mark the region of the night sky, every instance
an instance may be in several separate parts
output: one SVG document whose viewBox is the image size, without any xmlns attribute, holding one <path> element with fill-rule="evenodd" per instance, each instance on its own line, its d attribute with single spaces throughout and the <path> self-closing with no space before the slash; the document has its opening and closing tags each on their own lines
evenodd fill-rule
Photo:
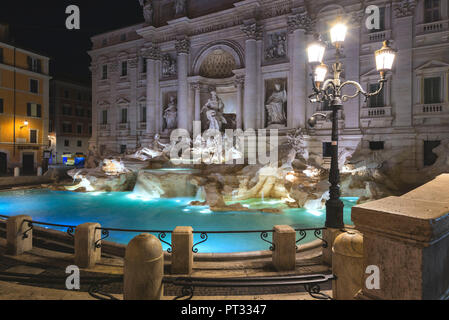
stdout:
<svg viewBox="0 0 449 320">
<path fill-rule="evenodd" d="M 0 0 L 0 22 L 10 24 L 11 37 L 15 39 L 17 46 L 33 50 L 48 56 L 52 59 L 50 70 L 52 76 L 89 83 L 90 75 L 89 67 L 91 59 L 86 52 L 91 49 L 91 36 L 123 27 L 143 22 L 142 12 L 138 0 L 24 0 Z M 68 16 L 65 12 L 68 5 L 76 5 L 80 7 L 81 30 L 66 30 L 65 23 Z"/>
</svg>

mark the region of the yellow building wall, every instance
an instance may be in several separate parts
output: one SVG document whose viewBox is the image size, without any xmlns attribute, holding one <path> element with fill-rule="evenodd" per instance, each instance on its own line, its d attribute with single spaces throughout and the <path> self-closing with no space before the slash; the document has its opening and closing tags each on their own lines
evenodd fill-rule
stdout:
<svg viewBox="0 0 449 320">
<path fill-rule="evenodd" d="M 16 91 L 15 126 L 14 123 L 14 72 L 12 68 L 14 64 L 14 50 L 3 46 L 3 65 L 0 64 L 0 98 L 3 99 L 3 112 L 0 116 L 0 152 L 6 153 L 8 158 L 8 167 L 11 168 L 20 165 L 23 153 L 35 153 L 34 162 L 36 166 L 40 166 L 42 161 L 44 145 L 44 135 L 49 133 L 44 132 L 44 121 L 45 117 L 44 98 L 44 84 L 48 84 L 48 78 L 43 77 L 38 74 L 28 74 L 28 69 L 27 54 L 16 50 Z M 40 118 L 27 116 L 27 106 L 28 102 L 42 105 Z M 30 79 L 38 80 L 38 94 L 30 93 Z M 38 134 L 37 144 L 30 144 L 30 130 L 37 130 Z M 14 148 L 14 133 L 16 138 L 16 143 Z M 29 123 L 25 127 L 25 121 Z"/>
</svg>

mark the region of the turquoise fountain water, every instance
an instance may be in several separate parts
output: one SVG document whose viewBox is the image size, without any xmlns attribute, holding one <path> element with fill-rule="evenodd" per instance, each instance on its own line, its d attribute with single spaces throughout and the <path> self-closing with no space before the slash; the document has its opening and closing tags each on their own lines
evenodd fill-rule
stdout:
<svg viewBox="0 0 449 320">
<path fill-rule="evenodd" d="M 172 230 L 177 226 L 191 226 L 197 231 L 244 230 L 270 230 L 275 225 L 290 225 L 297 228 L 323 227 L 325 219 L 325 210 L 285 209 L 283 214 L 274 214 L 258 212 L 211 212 L 208 207 L 188 206 L 194 198 L 152 199 L 140 197 L 133 193 L 120 192 L 104 193 L 78 193 L 43 190 L 24 191 L 4 192 L 0 193 L 0 213 L 6 215 L 14 215 L 25 214 L 31 216 L 34 220 L 59 224 L 78 225 L 87 222 L 99 222 L 103 227 L 133 229 L 158 230 Z M 210 252 L 223 253 L 267 250 L 269 245 L 260 239 L 260 234 L 234 234 L 230 235 L 214 234 L 209 234 L 209 239 L 197 247 L 199 251 L 205 253 Z M 111 232 L 108 240 L 126 244 L 137 234 L 133 233 Z M 356 203 L 357 198 L 344 198 L 345 208 L 344 215 L 346 224 L 353 224 L 350 220 L 350 208 Z M 256 201 L 246 201 L 245 206 L 256 209 L 261 204 Z M 264 199 L 263 207 L 278 205 L 275 200 Z M 302 243 L 315 240 L 312 231 Z M 201 241 L 199 235 L 195 235 L 194 242 Z M 169 242 L 170 236 L 166 235 Z"/>
</svg>

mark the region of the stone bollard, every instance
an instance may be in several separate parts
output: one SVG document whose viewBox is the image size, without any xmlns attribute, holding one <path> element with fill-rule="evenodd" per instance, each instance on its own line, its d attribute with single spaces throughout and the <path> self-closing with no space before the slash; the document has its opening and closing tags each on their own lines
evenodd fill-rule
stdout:
<svg viewBox="0 0 449 320">
<path fill-rule="evenodd" d="M 31 250 L 33 246 L 32 243 L 32 230 L 30 224 L 24 220 L 31 221 L 31 217 L 24 215 L 10 217 L 7 221 L 7 248 L 6 252 L 7 254 L 15 256 L 23 254 L 23 253 Z M 28 231 L 25 238 L 24 237 L 25 231 Z"/>
<path fill-rule="evenodd" d="M 154 236 L 149 234 L 141 234 L 130 241 L 126 249 L 124 265 L 124 300 L 160 300 L 163 294 L 163 290 L 164 258 L 161 242 Z"/>
<path fill-rule="evenodd" d="M 15 167 L 14 170 L 14 177 L 19 177 L 20 175 L 20 168 L 19 167 Z"/>
<path fill-rule="evenodd" d="M 97 223 L 86 223 L 80 225 L 76 227 L 75 234 L 75 263 L 78 267 L 83 268 L 90 268 L 94 267 L 97 262 L 101 260 L 101 248 L 96 248 L 96 241 L 101 240 L 101 230 L 96 228 L 101 228 L 101 225 Z"/>
<path fill-rule="evenodd" d="M 352 300 L 362 287 L 364 275 L 363 270 L 363 237 L 358 231 L 349 231 L 338 236 L 335 240 L 332 250 L 333 254 L 332 261 L 332 270 L 337 279 L 333 281 L 332 289 L 333 291 L 333 298 L 337 300 Z"/>
<path fill-rule="evenodd" d="M 185 274 L 187 275 L 192 273 L 193 265 L 193 253 L 192 249 L 193 245 L 193 231 L 192 227 L 176 227 L 172 235 L 172 257 L 171 274 Z"/>
<path fill-rule="evenodd" d="M 39 177 L 43 175 L 43 171 L 42 167 L 38 167 L 37 170 L 37 176 L 39 176 Z"/>
<path fill-rule="evenodd" d="M 290 271 L 295 270 L 296 264 L 296 233 L 294 229 L 290 226 L 278 225 L 279 226 L 274 226 L 273 239 L 274 250 L 272 256 L 272 261 L 274 266 L 277 271 Z"/>
<path fill-rule="evenodd" d="M 322 259 L 323 263 L 329 266 L 332 266 L 332 250 L 333 244 L 336 238 L 340 235 L 345 232 L 345 230 L 329 228 L 323 230 L 323 240 L 327 242 L 328 246 L 327 247 L 322 249 Z"/>
</svg>

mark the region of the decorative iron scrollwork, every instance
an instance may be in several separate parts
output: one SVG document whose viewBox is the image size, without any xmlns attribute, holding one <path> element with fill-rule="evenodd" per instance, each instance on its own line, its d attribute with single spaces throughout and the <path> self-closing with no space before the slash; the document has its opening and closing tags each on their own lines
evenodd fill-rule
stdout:
<svg viewBox="0 0 449 320">
<path fill-rule="evenodd" d="M 322 235 L 322 229 L 316 229 L 314 232 L 314 236 L 323 242 L 322 246 L 323 248 L 327 248 L 328 246 L 328 242 L 325 240 L 324 239 Z"/>
<path fill-rule="evenodd" d="M 100 248 L 102 247 L 101 242 L 103 240 L 109 237 L 109 230 L 106 229 L 102 229 L 102 235 L 101 239 L 97 240 L 95 243 L 95 248 Z"/>
<path fill-rule="evenodd" d="M 166 234 L 165 232 L 161 232 L 159 233 L 158 234 L 158 239 L 162 242 L 168 245 L 170 247 L 167 250 L 168 253 L 172 253 L 172 244 L 163 240 L 164 239 L 166 238 Z"/>
<path fill-rule="evenodd" d="M 74 238 L 75 227 L 72 226 L 68 227 L 67 232 L 67 233 L 70 237 Z"/>
<path fill-rule="evenodd" d="M 203 232 L 202 232 L 200 236 L 201 240 L 202 238 L 203 240 L 193 245 L 192 249 L 193 253 L 198 253 L 198 249 L 196 248 L 194 248 L 202 243 L 206 242 L 208 240 L 208 236 L 207 233 Z"/>
<path fill-rule="evenodd" d="M 305 230 L 299 230 L 299 234 L 300 238 L 296 241 L 296 248 L 298 251 L 299 246 L 298 248 L 298 243 L 305 239 L 307 235 L 307 231 Z"/>
<path fill-rule="evenodd" d="M 23 233 L 22 238 L 24 240 L 28 238 L 29 238 L 28 232 L 29 233 L 33 228 L 33 223 L 29 221 L 23 221 L 28 223 L 28 228 L 30 229 L 28 229 Z"/>
<path fill-rule="evenodd" d="M 321 289 L 319 285 L 315 283 L 316 284 L 311 283 L 313 284 L 304 284 L 304 288 L 308 293 L 310 296 L 316 299 L 323 300 L 332 300 L 332 298 L 328 295 L 322 292 L 321 293 Z"/>
<path fill-rule="evenodd" d="M 261 231 L 260 237 L 262 240 L 270 244 L 270 248 L 269 249 L 270 251 L 274 251 L 275 247 L 275 245 L 271 242 L 265 239 L 269 238 L 268 237 L 268 232 L 264 232 L 266 231 L 262 232 Z"/>
</svg>

